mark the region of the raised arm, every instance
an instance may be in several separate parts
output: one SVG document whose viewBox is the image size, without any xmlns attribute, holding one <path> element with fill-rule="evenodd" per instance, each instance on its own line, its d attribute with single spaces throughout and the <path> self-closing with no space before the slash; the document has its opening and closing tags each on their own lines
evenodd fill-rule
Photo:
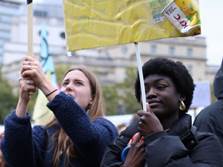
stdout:
<svg viewBox="0 0 223 167">
<path fill-rule="evenodd" d="M 72 140 L 76 151 L 77 149 L 79 157 L 89 157 L 87 161 L 94 163 L 98 163 L 104 152 L 106 146 L 113 141 L 117 134 L 115 126 L 107 120 L 103 118 L 97 118 L 92 120 L 86 110 L 90 108 L 89 106 L 93 105 L 94 97 L 99 95 L 95 95 L 90 80 L 85 73 L 80 70 L 72 70 L 65 74 L 61 90 L 63 92 L 60 92 L 54 87 L 52 85 L 43 73 L 39 64 L 35 59 L 28 57 L 24 61 L 22 73 L 23 77 L 28 77 L 32 79 L 37 87 L 45 94 L 49 101 L 48 106 L 53 112 L 59 123 L 66 133 L 70 138 Z M 98 110 L 94 109 L 95 118 L 96 117 L 104 115 L 101 112 L 97 115 Z M 29 64 L 31 64 L 31 69 L 29 65 Z M 91 166 L 97 166 L 97 164 Z"/>
<path fill-rule="evenodd" d="M 76 148 L 81 156 L 86 157 L 86 155 L 91 156 L 87 159 L 90 161 L 91 159 L 95 162 L 94 158 L 100 158 L 96 161 L 97 163 L 104 153 L 105 147 L 113 141 L 117 135 L 117 131 L 113 124 L 107 120 L 103 118 L 98 118 L 92 122 L 87 114 L 72 98 L 62 92 L 54 98 L 48 105 L 48 106 L 54 113 L 58 121 L 73 142 Z"/>
<path fill-rule="evenodd" d="M 28 78 L 21 78 L 19 81 L 19 97 L 16 109 L 16 111 L 12 113 L 6 118 L 4 123 L 5 127 L 5 133 L 4 138 L 2 144 L 2 149 L 4 156 L 7 165 L 15 167 L 18 166 L 33 166 L 34 164 L 33 147 L 32 134 L 32 130 L 30 122 L 30 119 L 27 113 L 27 109 L 29 101 L 31 96 L 36 90 L 35 86 L 33 81 Z"/>
</svg>

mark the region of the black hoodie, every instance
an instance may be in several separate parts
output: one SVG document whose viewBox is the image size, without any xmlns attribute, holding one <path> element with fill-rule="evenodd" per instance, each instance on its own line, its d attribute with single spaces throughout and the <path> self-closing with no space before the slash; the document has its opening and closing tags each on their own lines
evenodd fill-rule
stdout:
<svg viewBox="0 0 223 167">
<path fill-rule="evenodd" d="M 198 130 L 201 131 L 211 132 L 217 135 L 223 147 L 223 59 L 220 68 L 216 74 L 214 81 L 214 93 L 217 99 L 218 100 L 214 103 L 203 109 L 198 115 L 195 120 L 194 125 L 197 126 Z"/>
<path fill-rule="evenodd" d="M 216 74 L 214 82 L 214 93 L 217 99 L 223 99 L 223 59 L 220 67 L 220 68 Z"/>
</svg>

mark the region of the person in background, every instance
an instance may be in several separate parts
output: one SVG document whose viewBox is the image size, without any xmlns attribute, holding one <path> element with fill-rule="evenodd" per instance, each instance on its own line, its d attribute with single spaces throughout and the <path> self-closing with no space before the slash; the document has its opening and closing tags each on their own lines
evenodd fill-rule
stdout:
<svg viewBox="0 0 223 167">
<path fill-rule="evenodd" d="M 210 132 L 215 134 L 219 139 L 223 147 L 223 123 L 222 125 L 223 119 L 223 59 L 220 68 L 216 74 L 214 81 L 213 88 L 214 86 L 214 94 L 217 99 L 217 100 L 215 103 L 211 104 L 202 110 L 195 119 L 194 124 L 197 128 L 199 131 Z"/>
<path fill-rule="evenodd" d="M 2 152 L 1 147 L 0 149 L 0 167 L 5 167 L 5 162 Z M 4 132 L 0 132 L 0 143 L 1 143 L 4 136 Z"/>
<path fill-rule="evenodd" d="M 186 114 L 191 104 L 194 88 L 194 84 L 191 76 L 185 67 L 181 62 L 175 62 L 171 60 L 163 58 L 155 58 L 146 62 L 143 66 L 143 72 L 147 104 L 147 111 L 141 111 L 137 112 L 138 120 L 133 121 L 119 136 L 112 145 L 107 148 L 100 167 L 185 167 L 223 167 L 223 150 L 216 136 L 211 134 L 198 132 L 192 124 L 190 115 Z M 139 77 L 137 77 L 135 84 L 135 91 L 138 102 L 141 102 L 141 94 Z"/>
<path fill-rule="evenodd" d="M 11 167 L 94 167 L 98 167 L 100 163 L 106 147 L 107 145 L 111 144 L 117 135 L 117 129 L 112 123 L 103 117 L 104 115 L 101 91 L 99 84 L 95 77 L 87 68 L 79 67 L 71 69 L 65 73 L 62 83 L 61 91 L 54 87 L 44 74 L 42 71 L 38 61 L 31 57 L 26 57 L 22 63 L 19 98 L 15 113 L 14 111 L 6 118 L 4 123 L 5 127 L 5 135 L 2 144 L 2 149 L 7 165 Z M 46 96 L 49 101 L 47 105 L 49 109 L 55 114 L 55 120 L 45 127 L 36 126 L 32 128 L 29 115 L 27 112 L 27 106 L 31 96 L 36 90 L 38 87 Z"/>
</svg>

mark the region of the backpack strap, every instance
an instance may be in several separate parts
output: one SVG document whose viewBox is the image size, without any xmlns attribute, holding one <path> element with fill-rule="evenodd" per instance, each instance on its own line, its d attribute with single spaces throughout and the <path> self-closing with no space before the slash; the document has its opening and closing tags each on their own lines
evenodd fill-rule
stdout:
<svg viewBox="0 0 223 167">
<path fill-rule="evenodd" d="M 180 136 L 180 138 L 183 143 L 188 150 L 192 150 L 198 143 L 198 141 L 195 136 L 196 132 L 197 131 L 195 126 L 192 126 L 191 129 L 189 129 Z"/>
</svg>

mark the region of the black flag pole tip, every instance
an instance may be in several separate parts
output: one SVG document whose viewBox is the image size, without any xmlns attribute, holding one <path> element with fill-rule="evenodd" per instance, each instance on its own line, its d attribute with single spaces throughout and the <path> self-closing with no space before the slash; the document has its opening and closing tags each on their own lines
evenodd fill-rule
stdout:
<svg viewBox="0 0 223 167">
<path fill-rule="evenodd" d="M 32 0 L 27 0 L 27 4 L 33 3 L 32 2 Z"/>
</svg>

